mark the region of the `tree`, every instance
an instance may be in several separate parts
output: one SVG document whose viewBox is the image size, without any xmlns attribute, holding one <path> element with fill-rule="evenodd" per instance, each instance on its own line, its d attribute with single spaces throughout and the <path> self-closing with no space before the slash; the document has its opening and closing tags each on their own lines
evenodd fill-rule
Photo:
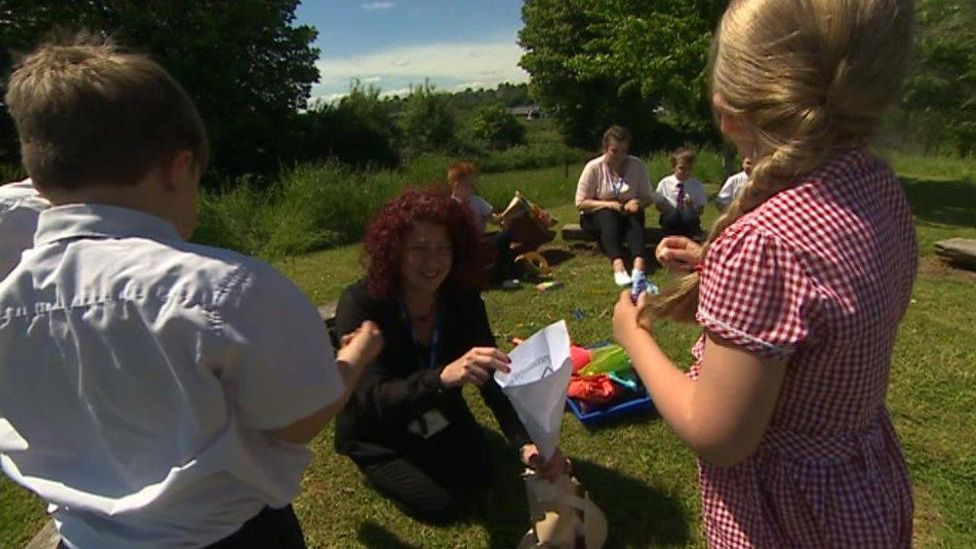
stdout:
<svg viewBox="0 0 976 549">
<path fill-rule="evenodd" d="M 454 144 L 457 125 L 454 113 L 450 106 L 450 96 L 437 90 L 428 80 L 423 85 L 411 86 L 410 93 L 404 102 L 401 119 L 404 138 L 411 152 L 443 151 Z"/>
<path fill-rule="evenodd" d="M 927 153 L 941 145 L 950 145 L 959 155 L 968 156 L 976 151 L 976 63 L 976 5 L 970 0 L 919 0 L 916 11 L 919 29 L 916 44 L 916 57 L 907 79 L 901 102 L 903 113 L 903 132 L 920 139 Z"/>
<path fill-rule="evenodd" d="M 519 64 L 532 76 L 530 90 L 552 114 L 571 145 L 593 147 L 605 127 L 613 123 L 626 125 L 635 136 L 635 144 L 645 150 L 670 145 L 683 138 L 714 139 L 706 94 L 706 67 L 710 36 L 728 0 L 673 0 L 666 2 L 651 0 L 525 0 L 522 13 L 524 26 L 519 35 L 519 42 L 526 51 Z M 668 125 L 680 129 L 685 136 L 678 136 Z"/>
<path fill-rule="evenodd" d="M 495 149 L 506 149 L 515 145 L 526 144 L 526 128 L 515 116 L 499 104 L 484 106 L 476 112 L 472 124 L 475 136 L 483 140 L 491 147 Z"/>
<path fill-rule="evenodd" d="M 350 92 L 335 105 L 323 103 L 298 116 L 299 128 L 295 135 L 296 160 L 311 161 L 329 157 L 357 168 L 379 167 L 394 168 L 400 163 L 397 145 L 400 138 L 399 130 L 394 121 L 391 101 L 381 99 L 379 89 L 374 86 L 355 81 L 350 88 Z"/>
<path fill-rule="evenodd" d="M 6 75 L 11 65 L 11 50 L 27 51 L 53 29 L 86 29 L 110 34 L 125 47 L 151 54 L 184 86 L 196 102 L 211 137 L 215 167 L 229 173 L 274 170 L 281 159 L 289 155 L 286 145 L 292 141 L 281 133 L 291 128 L 299 109 L 304 109 L 312 84 L 318 80 L 318 50 L 310 46 L 318 32 L 310 26 L 293 26 L 298 0 L 80 0 L 69 2 L 58 0 L 5 0 L 0 11 L 0 42 L 5 46 L 0 55 L 0 70 Z M 4 105 L 0 117 L 9 120 Z M 9 142 L 4 152 L 10 156 Z M 0 122 L 0 132 L 7 132 Z"/>
</svg>

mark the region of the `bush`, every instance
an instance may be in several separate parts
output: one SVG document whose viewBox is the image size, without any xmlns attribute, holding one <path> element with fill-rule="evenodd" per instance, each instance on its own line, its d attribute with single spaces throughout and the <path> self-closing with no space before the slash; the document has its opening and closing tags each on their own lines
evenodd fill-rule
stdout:
<svg viewBox="0 0 976 549">
<path fill-rule="evenodd" d="M 374 168 L 393 168 L 399 165 L 400 159 L 397 144 L 400 138 L 399 130 L 394 122 L 391 104 L 380 99 L 378 87 L 364 86 L 357 81 L 352 84 L 349 94 L 336 105 L 323 104 L 298 116 L 294 138 L 295 161 L 304 162 L 320 161 L 324 159 L 334 159 L 359 169 Z"/>
<path fill-rule="evenodd" d="M 415 153 L 449 150 L 454 144 L 457 127 L 456 119 L 450 104 L 450 95 L 437 91 L 434 85 L 426 81 L 423 85 L 411 87 L 411 91 L 404 103 L 401 120 L 404 138 L 411 153 Z"/>
<path fill-rule="evenodd" d="M 491 148 L 504 150 L 516 145 L 524 145 L 526 141 L 526 128 L 518 119 L 499 104 L 484 106 L 477 111 L 472 122 L 474 135 L 486 142 Z"/>
</svg>

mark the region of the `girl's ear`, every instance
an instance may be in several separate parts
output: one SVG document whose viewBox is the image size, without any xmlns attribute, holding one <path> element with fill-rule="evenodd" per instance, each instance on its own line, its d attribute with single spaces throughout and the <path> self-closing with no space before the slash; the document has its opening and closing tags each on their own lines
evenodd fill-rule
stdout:
<svg viewBox="0 0 976 549">
<path fill-rule="evenodd" d="M 720 123 L 720 129 L 723 134 L 724 135 L 730 138 L 741 136 L 746 132 L 748 125 L 744 119 L 738 115 L 723 113 L 719 113 Z"/>
</svg>

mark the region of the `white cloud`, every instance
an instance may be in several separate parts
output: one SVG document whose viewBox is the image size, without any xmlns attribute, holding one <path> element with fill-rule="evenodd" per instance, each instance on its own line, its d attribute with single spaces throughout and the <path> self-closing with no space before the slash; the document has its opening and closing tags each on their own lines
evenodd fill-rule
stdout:
<svg viewBox="0 0 976 549">
<path fill-rule="evenodd" d="M 514 37 L 505 36 L 493 41 L 456 43 L 434 43 L 416 46 L 402 46 L 367 54 L 344 57 L 324 57 L 317 62 L 321 77 L 312 94 L 317 97 L 347 91 L 350 82 L 357 78 L 364 82 L 369 78 L 378 78 L 389 85 L 406 88 L 409 83 L 419 84 L 428 79 L 442 89 L 451 89 L 459 84 L 476 83 L 481 87 L 492 87 L 502 82 L 528 82 L 528 74 L 517 65 L 523 51 L 515 42 Z"/>
<path fill-rule="evenodd" d="M 362 82 L 367 84 L 380 82 L 383 78 L 380 76 L 370 76 L 372 77 L 367 77 L 362 79 Z"/>
<path fill-rule="evenodd" d="M 362 4 L 363 9 L 372 11 L 377 10 L 386 10 L 394 8 L 396 4 L 394 2 L 386 1 L 374 1 L 372 2 L 367 2 Z"/>
<path fill-rule="evenodd" d="M 454 91 L 459 92 L 469 88 L 473 90 L 476 90 L 480 88 L 488 88 L 483 81 L 477 80 L 479 81 L 471 81 L 465 82 L 458 84 L 454 87 Z"/>
<path fill-rule="evenodd" d="M 382 92 L 379 96 L 383 98 L 394 97 L 405 97 L 410 94 L 410 87 L 402 87 L 404 88 L 399 88 Z"/>
</svg>

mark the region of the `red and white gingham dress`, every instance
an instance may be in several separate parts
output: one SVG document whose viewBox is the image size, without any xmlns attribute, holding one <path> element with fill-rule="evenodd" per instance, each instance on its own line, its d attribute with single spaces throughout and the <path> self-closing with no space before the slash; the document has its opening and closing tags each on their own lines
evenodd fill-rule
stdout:
<svg viewBox="0 0 976 549">
<path fill-rule="evenodd" d="M 710 547 L 910 547 L 913 509 L 911 482 L 885 402 L 892 352 L 899 323 L 906 311 L 917 266 L 917 246 L 910 208 L 896 177 L 884 162 L 860 150 L 840 155 L 793 188 L 780 193 L 734 223 L 715 240 L 701 266 L 700 303 L 696 319 L 707 330 L 761 356 L 787 358 L 788 367 L 774 415 L 756 453 L 744 463 L 727 469 L 700 462 L 704 528 Z M 696 362 L 690 375 L 697 378 L 704 349 L 704 336 L 692 349 Z"/>
</svg>

